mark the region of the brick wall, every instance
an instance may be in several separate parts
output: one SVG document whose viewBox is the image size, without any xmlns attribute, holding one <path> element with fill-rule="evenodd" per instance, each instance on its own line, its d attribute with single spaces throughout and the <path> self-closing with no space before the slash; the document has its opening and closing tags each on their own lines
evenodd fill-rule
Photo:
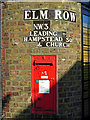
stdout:
<svg viewBox="0 0 90 120">
<path fill-rule="evenodd" d="M 33 117 L 37 118 L 39 117 L 44 118 L 44 117 L 48 118 L 52 118 L 54 116 L 50 115 L 32 115 L 31 110 L 32 106 L 31 97 L 32 90 L 31 92 L 32 84 L 31 79 L 32 75 L 31 66 L 31 55 L 35 54 L 46 55 L 57 55 L 57 77 L 58 95 L 57 104 L 58 102 L 57 109 L 57 115 L 55 116 L 54 117 L 63 119 L 71 120 L 78 119 L 80 120 L 81 116 L 81 102 L 82 104 L 81 97 L 82 88 L 81 83 L 81 7 L 80 3 L 71 3 L 73 2 L 67 3 L 22 3 L 16 2 L 18 3 L 7 2 L 9 3 L 2 4 L 2 21 L 3 19 L 2 26 L 2 71 L 3 79 L 2 77 L 3 89 L 3 112 L 4 118 L 20 118 Z M 38 42 L 23 42 L 23 37 L 29 35 L 29 31 L 34 29 L 33 28 L 33 21 L 28 20 L 24 20 L 24 10 L 28 10 L 29 9 L 62 9 L 70 11 L 76 12 L 76 22 L 72 22 L 61 20 L 56 21 L 54 20 L 50 20 L 50 30 L 65 31 L 66 31 L 68 37 L 72 37 L 72 43 L 70 43 L 70 48 L 47 47 L 37 47 Z"/>
</svg>

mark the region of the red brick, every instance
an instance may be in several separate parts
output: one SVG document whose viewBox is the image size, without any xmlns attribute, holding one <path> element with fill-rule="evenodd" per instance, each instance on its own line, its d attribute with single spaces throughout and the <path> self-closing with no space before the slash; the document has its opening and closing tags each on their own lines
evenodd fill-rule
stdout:
<svg viewBox="0 0 90 120">
<path fill-rule="evenodd" d="M 80 49 L 80 45 L 79 46 L 78 44 L 77 49 Z"/>
<path fill-rule="evenodd" d="M 5 56 L 5 49 L 2 49 L 1 52 L 2 52 L 2 56 Z"/>
<path fill-rule="evenodd" d="M 15 38 L 14 41 L 16 42 L 20 42 L 20 39 L 19 38 Z"/>
<path fill-rule="evenodd" d="M 3 35 L 1 36 L 8 37 L 8 33 L 6 32 L 5 32 L 1 34 Z"/>
<path fill-rule="evenodd" d="M 4 86 L 2 86 L 3 88 L 3 92 L 5 89 L 5 84 L 1 84 Z"/>
<path fill-rule="evenodd" d="M 6 61 L 2 60 L 2 64 L 5 64 L 5 62 Z"/>
<path fill-rule="evenodd" d="M 2 56 L 2 60 L 5 60 L 5 57 Z"/>
<path fill-rule="evenodd" d="M 4 69 L 8 69 L 8 65 L 7 64 L 3 64 L 3 67 Z"/>
<path fill-rule="evenodd" d="M 3 92 L 2 97 L 3 100 L 5 97 L 5 92 Z"/>
<path fill-rule="evenodd" d="M 19 86 L 21 87 L 15 87 L 17 91 L 23 91 L 23 87 Z"/>
<path fill-rule="evenodd" d="M 8 44 L 2 44 L 2 48 L 8 48 Z"/>
<path fill-rule="evenodd" d="M 2 17 L 4 17 L 4 13 L 2 13 Z"/>
<path fill-rule="evenodd" d="M 75 33 L 74 37 L 76 38 L 80 38 L 80 35 L 76 35 Z"/>
<path fill-rule="evenodd" d="M 11 118 L 9 117 L 11 117 L 11 113 L 7 113 L 7 117 Z"/>
<path fill-rule="evenodd" d="M 6 45 L 10 42 L 8 40 L 4 40 L 3 39 L 2 44 Z M 8 38 L 7 37 L 7 39 L 8 39 Z"/>
<path fill-rule="evenodd" d="M 28 93 L 28 96 L 31 96 L 31 93 Z"/>
<path fill-rule="evenodd" d="M 13 75 L 18 75 L 18 71 L 10 71 L 10 74 Z"/>
<path fill-rule="evenodd" d="M 58 65 L 58 69 L 61 70 L 62 70 L 62 66 L 60 65 Z"/>
<path fill-rule="evenodd" d="M 1 80 L 3 81 L 1 82 L 5 84 L 5 80 Z"/>
<path fill-rule="evenodd" d="M 23 21 L 19 21 L 18 24 L 19 25 L 24 25 L 24 22 Z"/>
<path fill-rule="evenodd" d="M 9 112 L 9 108 L 5 107 L 4 110 L 5 112 Z"/>
<path fill-rule="evenodd" d="M 13 92 L 13 96 L 19 96 L 19 93 L 17 92 Z"/>
<path fill-rule="evenodd" d="M 12 42 L 12 38 L 11 37 L 10 42 Z"/>
<path fill-rule="evenodd" d="M 13 91 L 14 91 L 16 87 L 10 87 L 10 90 Z"/>
<path fill-rule="evenodd" d="M 31 75 L 31 73 L 32 72 L 28 71 L 28 75 Z"/>
<path fill-rule="evenodd" d="M 9 76 L 9 73 L 5 72 L 1 73 L 4 75 L 2 76 Z"/>
<path fill-rule="evenodd" d="M 11 96 L 13 94 L 11 92 L 7 92 L 7 95 Z"/>
<path fill-rule="evenodd" d="M 74 36 L 73 35 L 73 33 L 70 33 L 70 37 Z"/>
<path fill-rule="evenodd" d="M 9 108 L 9 104 L 7 104 L 6 107 Z"/>
<path fill-rule="evenodd" d="M 3 6 L 3 10 L 4 9 L 8 8 L 8 6 L 7 2 L 4 2 Z"/>
<path fill-rule="evenodd" d="M 14 33 L 12 33 L 11 32 L 10 37 L 14 37 Z"/>
<path fill-rule="evenodd" d="M 8 67 L 7 68 L 3 68 L 2 71 L 5 72 L 9 72 Z M 3 65 L 2 64 L 2 66 L 3 66 Z"/>
</svg>

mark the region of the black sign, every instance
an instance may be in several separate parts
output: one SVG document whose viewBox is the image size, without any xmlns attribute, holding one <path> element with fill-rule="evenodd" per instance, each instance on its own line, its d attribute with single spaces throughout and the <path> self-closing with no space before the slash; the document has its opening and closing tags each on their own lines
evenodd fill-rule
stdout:
<svg viewBox="0 0 90 120">
<path fill-rule="evenodd" d="M 63 20 L 67 21 L 76 22 L 76 13 L 71 11 L 64 10 L 60 10 L 59 9 L 55 10 L 25 10 L 24 13 L 24 19 L 27 20 Z"/>
</svg>

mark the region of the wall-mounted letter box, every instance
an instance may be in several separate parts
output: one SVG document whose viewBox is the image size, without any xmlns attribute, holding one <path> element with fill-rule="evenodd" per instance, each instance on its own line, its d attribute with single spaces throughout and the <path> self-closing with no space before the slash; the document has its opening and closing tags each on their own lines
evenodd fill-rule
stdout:
<svg viewBox="0 0 90 120">
<path fill-rule="evenodd" d="M 33 101 L 32 113 L 51 113 L 55 114 L 56 112 L 56 83 L 57 85 L 56 80 L 56 55 L 32 55 L 32 103 Z"/>
</svg>

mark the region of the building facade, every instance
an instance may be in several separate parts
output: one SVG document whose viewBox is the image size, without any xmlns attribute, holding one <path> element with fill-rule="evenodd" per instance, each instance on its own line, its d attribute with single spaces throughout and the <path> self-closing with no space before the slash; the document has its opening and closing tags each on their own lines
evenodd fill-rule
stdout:
<svg viewBox="0 0 90 120">
<path fill-rule="evenodd" d="M 85 103 L 83 92 L 84 84 L 86 84 L 82 81 L 83 77 L 84 68 L 82 62 L 83 51 L 82 46 L 83 46 L 82 39 L 82 26 L 81 22 L 82 18 L 81 11 L 81 3 L 71 2 L 55 2 L 57 3 L 49 2 L 13 2 L 6 2 L 1 4 L 2 14 L 2 28 L 1 44 L 2 60 L 2 100 L 3 98 L 2 109 L 3 119 L 6 118 L 20 119 L 25 119 L 29 118 L 34 119 L 40 118 L 41 119 L 55 119 L 55 118 L 64 120 L 78 120 L 82 119 L 83 111 L 83 105 L 81 105 Z M 89 109 L 88 108 L 88 112 L 87 117 L 89 113 Z M 86 60 L 87 54 L 85 58 Z M 86 63 L 85 66 L 86 69 Z"/>
</svg>

